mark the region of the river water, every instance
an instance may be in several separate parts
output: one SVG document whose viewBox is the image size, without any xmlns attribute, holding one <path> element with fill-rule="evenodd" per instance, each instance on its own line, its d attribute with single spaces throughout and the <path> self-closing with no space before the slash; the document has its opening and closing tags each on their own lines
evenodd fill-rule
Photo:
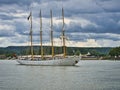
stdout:
<svg viewBox="0 0 120 90">
<path fill-rule="evenodd" d="M 96 60 L 91 60 L 81 61 L 75 66 L 29 66 L 19 65 L 16 61 L 4 60 L 0 60 L 0 90 L 120 90 L 120 61 L 101 60 L 95 61 Z"/>
</svg>

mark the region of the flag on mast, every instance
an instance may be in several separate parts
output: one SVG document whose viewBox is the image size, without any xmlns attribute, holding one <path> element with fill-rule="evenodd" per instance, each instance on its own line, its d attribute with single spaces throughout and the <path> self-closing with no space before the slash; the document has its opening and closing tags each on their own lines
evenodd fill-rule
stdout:
<svg viewBox="0 0 120 90">
<path fill-rule="evenodd" d="M 31 16 L 31 11 L 27 19 L 29 20 Z"/>
</svg>

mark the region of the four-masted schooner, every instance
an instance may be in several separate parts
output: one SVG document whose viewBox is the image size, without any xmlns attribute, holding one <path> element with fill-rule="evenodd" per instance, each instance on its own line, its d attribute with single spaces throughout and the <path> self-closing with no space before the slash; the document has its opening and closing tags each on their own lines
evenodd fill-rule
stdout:
<svg viewBox="0 0 120 90">
<path fill-rule="evenodd" d="M 42 20 L 41 9 L 40 12 L 40 38 L 41 44 L 40 42 L 41 54 L 41 58 L 40 56 L 37 60 L 35 59 L 34 58 L 33 51 L 32 36 L 32 12 L 30 12 L 30 16 L 27 18 L 30 19 L 31 25 L 30 31 L 31 47 L 31 58 L 23 59 L 25 60 L 21 59 L 19 59 L 16 61 L 20 64 L 25 65 L 39 65 L 54 66 L 72 66 L 78 63 L 80 59 L 80 57 L 78 56 L 66 56 L 66 49 L 65 40 L 66 40 L 65 36 L 64 23 L 65 25 L 64 20 L 64 11 L 62 7 L 62 21 L 63 19 L 62 33 L 63 49 L 63 56 L 55 56 L 54 52 L 53 33 L 53 25 L 52 14 L 52 10 L 50 10 L 51 20 L 51 42 L 52 56 L 48 58 L 47 58 L 43 55 L 43 51 L 42 38 Z"/>
</svg>

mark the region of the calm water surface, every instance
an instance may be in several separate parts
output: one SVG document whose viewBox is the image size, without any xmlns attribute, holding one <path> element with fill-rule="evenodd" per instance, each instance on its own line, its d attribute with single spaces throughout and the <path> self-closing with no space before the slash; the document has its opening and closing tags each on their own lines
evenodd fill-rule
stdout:
<svg viewBox="0 0 120 90">
<path fill-rule="evenodd" d="M 105 60 L 107 61 L 102 60 L 96 61 L 80 61 L 77 66 L 28 66 L 20 65 L 15 61 L 4 60 L 0 60 L 0 90 L 120 90 L 120 61 L 113 61 Z"/>
</svg>

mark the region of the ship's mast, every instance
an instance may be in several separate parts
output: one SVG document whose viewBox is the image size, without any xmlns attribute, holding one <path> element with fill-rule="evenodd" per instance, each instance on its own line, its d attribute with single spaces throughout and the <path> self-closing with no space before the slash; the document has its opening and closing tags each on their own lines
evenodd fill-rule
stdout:
<svg viewBox="0 0 120 90">
<path fill-rule="evenodd" d="M 52 14 L 52 10 L 50 10 L 51 18 L 51 39 L 52 51 L 52 58 L 54 58 L 54 52 L 53 39 L 53 25 Z"/>
<path fill-rule="evenodd" d="M 33 53 L 33 49 L 32 36 L 32 12 L 31 10 L 30 15 L 28 19 L 30 18 L 30 23 L 31 25 L 30 30 L 30 34 L 31 46 L 31 53 L 32 57 L 31 55 L 32 61 L 34 58 Z"/>
<path fill-rule="evenodd" d="M 43 59 L 43 52 L 42 39 L 42 20 L 41 9 L 40 12 L 40 41 L 41 53 L 41 59 Z"/>
<path fill-rule="evenodd" d="M 63 22 L 62 33 L 63 45 L 63 55 L 64 59 L 66 56 L 66 52 L 65 39 L 65 32 L 64 27 L 65 23 L 64 22 L 64 11 L 62 7 L 62 16 Z"/>
</svg>

